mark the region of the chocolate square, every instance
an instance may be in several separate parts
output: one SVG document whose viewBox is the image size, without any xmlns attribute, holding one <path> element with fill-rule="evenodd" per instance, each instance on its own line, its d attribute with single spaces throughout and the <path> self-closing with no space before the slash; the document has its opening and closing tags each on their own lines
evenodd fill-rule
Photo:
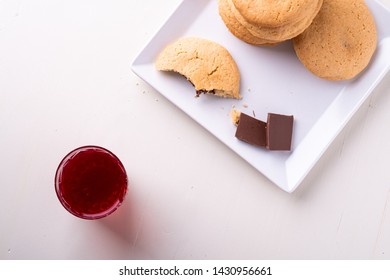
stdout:
<svg viewBox="0 0 390 280">
<path fill-rule="evenodd" d="M 291 150 L 291 146 L 293 127 L 293 122 L 294 118 L 293 116 L 289 116 L 271 113 L 268 114 L 266 133 L 266 137 L 267 147 L 270 150 Z"/>
<path fill-rule="evenodd" d="M 235 137 L 241 140 L 250 144 L 262 147 L 266 147 L 266 123 L 250 116 L 242 113 L 240 115 L 239 121 L 236 132 Z"/>
</svg>

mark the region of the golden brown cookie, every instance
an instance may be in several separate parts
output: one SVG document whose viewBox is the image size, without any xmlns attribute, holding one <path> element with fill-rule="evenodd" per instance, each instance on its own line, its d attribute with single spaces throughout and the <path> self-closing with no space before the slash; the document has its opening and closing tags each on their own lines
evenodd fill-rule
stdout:
<svg viewBox="0 0 390 280">
<path fill-rule="evenodd" d="M 363 0 L 324 0 L 323 5 L 318 15 L 310 26 L 301 34 L 293 39 L 293 44 L 296 54 L 305 67 L 319 77 L 331 80 L 344 80 L 353 78 L 363 70 L 369 63 L 375 51 L 377 43 L 376 27 L 373 16 Z"/>
<path fill-rule="evenodd" d="M 308 1 L 298 0 L 273 1 L 267 0 L 260 0 L 227 0 L 231 10 L 238 22 L 254 36 L 268 41 L 281 42 L 292 38 L 303 32 L 311 23 L 321 8 L 323 0 L 312 0 Z"/>
<path fill-rule="evenodd" d="M 219 13 L 226 26 L 231 33 L 238 38 L 247 43 L 254 45 L 272 45 L 278 42 L 276 42 L 257 37 L 248 31 L 235 17 L 232 11 L 228 0 L 218 0 Z"/>
<path fill-rule="evenodd" d="M 308 12 L 317 4 L 318 0 L 231 0 L 237 10 L 249 24 L 258 25 L 266 27 L 273 27 L 271 28 L 280 27 L 298 21 L 307 15 Z"/>
<path fill-rule="evenodd" d="M 238 99 L 241 98 L 239 93 L 240 85 L 240 76 L 238 68 L 234 60 L 228 51 L 222 46 L 212 41 L 201 38 L 191 37 L 184 37 L 168 45 L 159 55 L 156 61 L 156 69 L 163 71 L 172 71 L 177 72 L 186 77 L 195 87 L 198 96 L 202 93 L 214 94 L 218 96 Z"/>
</svg>

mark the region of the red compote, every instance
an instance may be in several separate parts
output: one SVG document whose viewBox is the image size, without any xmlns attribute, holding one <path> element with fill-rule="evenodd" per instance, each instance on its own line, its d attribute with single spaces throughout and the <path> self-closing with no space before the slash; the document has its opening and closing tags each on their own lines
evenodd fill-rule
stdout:
<svg viewBox="0 0 390 280">
<path fill-rule="evenodd" d="M 115 211 L 121 204 L 127 191 L 127 177 L 125 169 L 119 159 L 111 152 L 103 148 L 96 146 L 84 146 L 71 151 L 61 162 L 56 172 L 55 181 L 56 192 L 59 199 L 62 204 L 69 212 L 78 217 L 85 219 L 97 219 L 105 217 Z"/>
</svg>

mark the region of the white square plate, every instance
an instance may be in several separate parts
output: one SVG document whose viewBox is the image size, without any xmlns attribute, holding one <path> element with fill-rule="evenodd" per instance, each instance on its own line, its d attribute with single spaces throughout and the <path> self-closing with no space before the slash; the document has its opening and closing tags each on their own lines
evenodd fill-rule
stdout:
<svg viewBox="0 0 390 280">
<path fill-rule="evenodd" d="M 303 67 L 297 58 L 292 48 L 291 42 L 287 42 L 274 47 L 258 47 L 247 44 L 239 40 L 228 31 L 218 14 L 218 0 L 183 0 L 162 27 L 135 59 L 131 67 L 134 72 L 194 119 L 253 166 L 286 192 L 294 191 L 340 131 L 370 94 L 389 69 L 390 63 L 390 32 L 385 29 L 390 25 L 390 12 L 376 0 L 366 0 L 375 18 L 378 32 L 378 47 L 372 61 L 362 74 L 350 81 L 327 81 L 316 77 Z M 230 100 L 207 95 L 195 98 L 195 91 L 191 84 L 178 74 L 155 71 L 154 62 L 160 51 L 169 43 L 183 36 L 199 36 L 216 42 L 226 47 L 236 61 L 241 73 L 241 90 L 242 100 Z M 265 121 L 269 112 L 295 116 L 292 152 L 270 151 L 249 145 L 234 138 L 236 127 L 232 124 L 229 116 L 232 106 L 248 114 L 254 114 L 258 118 Z"/>
</svg>

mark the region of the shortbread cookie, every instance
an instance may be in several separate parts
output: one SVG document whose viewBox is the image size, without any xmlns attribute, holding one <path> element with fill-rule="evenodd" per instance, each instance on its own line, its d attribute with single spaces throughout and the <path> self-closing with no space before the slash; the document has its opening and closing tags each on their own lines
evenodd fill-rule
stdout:
<svg viewBox="0 0 390 280">
<path fill-rule="evenodd" d="M 241 98 L 239 93 L 240 85 L 240 76 L 238 68 L 234 60 L 228 51 L 222 46 L 212 41 L 200 38 L 192 37 L 186 37 L 180 39 L 166 47 L 159 55 L 156 62 L 156 69 L 163 71 L 173 71 L 179 73 L 187 78 L 194 86 L 198 96 L 202 93 L 214 94 L 218 96 L 238 99 Z"/>
<path fill-rule="evenodd" d="M 318 15 L 308 29 L 307 29 L 300 35 L 293 39 L 293 44 L 296 54 L 305 67 L 319 77 L 331 80 L 344 80 L 353 78 L 363 70 L 369 63 L 375 51 L 377 43 L 377 39 L 376 28 L 373 16 L 363 0 L 324 0 L 323 5 Z"/>
<path fill-rule="evenodd" d="M 235 17 L 232 11 L 228 0 L 218 0 L 219 13 L 226 26 L 231 33 L 238 38 L 243 41 L 249 44 L 256 45 L 273 45 L 277 43 L 277 42 L 257 37 L 248 31 Z"/>
<path fill-rule="evenodd" d="M 237 10 L 246 20 L 249 24 L 258 25 L 266 27 L 273 27 L 271 28 L 280 27 L 298 21 L 305 17 L 312 7 L 317 4 L 318 0 L 283 0 L 279 1 L 273 0 L 231 0 Z"/>
<path fill-rule="evenodd" d="M 312 0 L 308 1 L 296 0 L 274 1 L 254 0 L 227 0 L 231 10 L 237 20 L 249 33 L 258 38 L 268 41 L 274 41 L 281 42 L 293 38 L 301 33 L 310 25 L 322 6 L 323 0 Z"/>
</svg>

